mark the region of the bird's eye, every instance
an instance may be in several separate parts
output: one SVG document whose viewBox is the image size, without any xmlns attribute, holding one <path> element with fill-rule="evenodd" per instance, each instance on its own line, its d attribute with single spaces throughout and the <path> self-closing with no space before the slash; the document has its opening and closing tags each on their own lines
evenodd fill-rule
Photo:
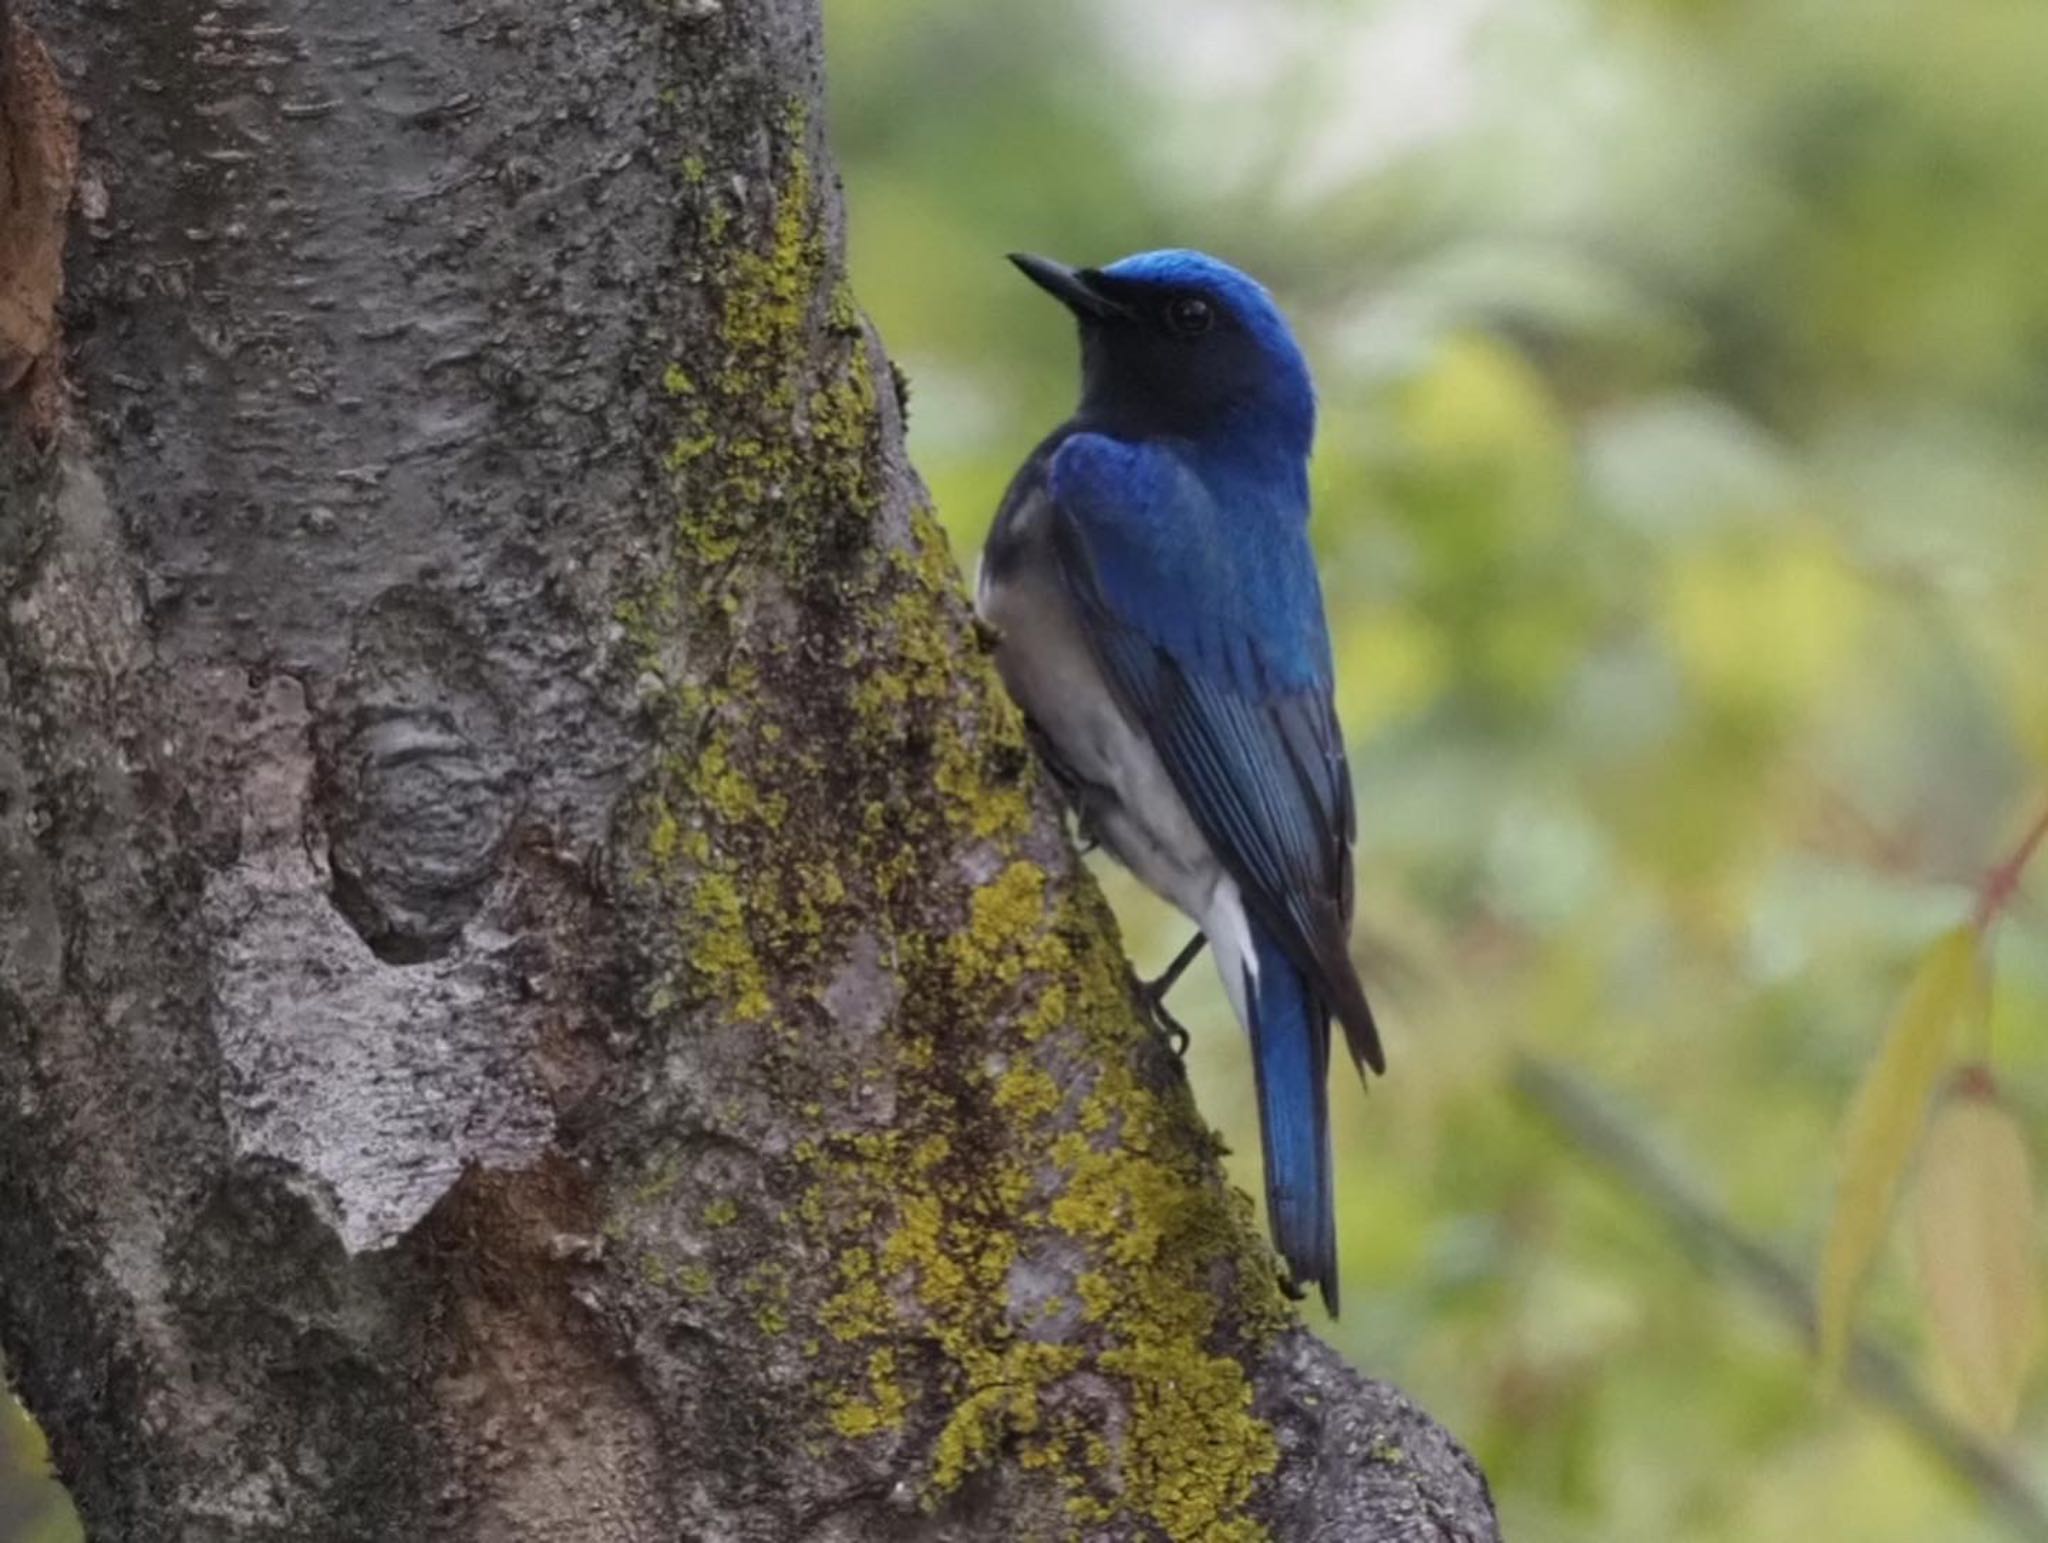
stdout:
<svg viewBox="0 0 2048 1543">
<path fill-rule="evenodd" d="M 1207 301 L 1195 296 L 1181 296 L 1170 301 L 1166 309 L 1166 319 L 1171 329 L 1180 335 L 1190 337 L 1206 332 L 1212 326 L 1214 318 L 1213 309 Z"/>
</svg>

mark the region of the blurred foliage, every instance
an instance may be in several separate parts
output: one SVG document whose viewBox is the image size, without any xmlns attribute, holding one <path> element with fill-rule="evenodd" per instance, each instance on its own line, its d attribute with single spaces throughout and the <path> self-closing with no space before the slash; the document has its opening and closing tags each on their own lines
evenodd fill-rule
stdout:
<svg viewBox="0 0 2048 1543">
<path fill-rule="evenodd" d="M 1070 329 L 999 258 L 1016 247 L 1092 262 L 1156 244 L 1202 245 L 1262 275 L 1296 317 L 1323 388 L 1316 519 L 1362 812 L 1360 944 L 1389 1025 L 1393 1073 L 1370 1097 L 1336 1086 L 1347 1317 L 1325 1328 L 1357 1363 L 1408 1388 L 1477 1450 L 1515 1540 L 1970 1542 L 2011 1535 L 1886 1417 L 1824 1387 L 1796 1339 L 1748 1294 L 1694 1269 L 1648 1212 L 1516 1101 L 1509 1070 L 1525 1051 L 1566 1061 L 1651 1119 L 1738 1223 L 1818 1267 L 1841 1159 L 1838 1131 L 1919 958 L 1970 912 L 1979 871 L 2010 847 L 2048 778 L 2048 6 L 2022 0 L 1057 0 L 997 8 L 961 0 L 830 0 L 833 124 L 848 184 L 856 290 L 913 379 L 912 447 L 967 563 L 1012 467 L 1072 401 Z M 1950 1152 L 1998 1166 L 2008 1190 L 2048 1107 L 2048 883 L 2037 871 L 2003 923 L 1990 1031 L 2005 1125 L 1942 1107 L 1921 1189 L 1952 1185 Z M 1242 1045 L 1204 970 L 1175 999 L 1197 1036 L 1190 1070 L 1254 1194 L 1257 1151 Z M 0 1540 L 76 1537 L 47 1497 L 39 1442 L 0 1400 Z M 1929 1311 L 1895 1228 L 1874 1239 L 1860 1320 L 1881 1341 L 1923 1355 Z M 1165 962 L 1184 928 L 1116 874 L 1106 874 L 1145 968 Z M 2017 1391 L 2019 1460 L 2048 1469 L 2048 1407 L 2039 1381 Z M 2001 1302 L 2030 1332 L 2040 1304 Z M 1958 1283 L 1928 1281 L 1937 1317 Z"/>
<path fill-rule="evenodd" d="M 15 1402 L 6 1389 L 4 1364 L 0 1364 L 0 1543 L 82 1543 L 83 1534 L 69 1500 L 59 1483 L 50 1476 L 48 1451 L 42 1435 Z"/>
<path fill-rule="evenodd" d="M 1856 1295 L 1886 1232 L 1897 1190 L 1914 1153 L 1959 1028 L 1988 1015 L 1989 999 L 1976 930 L 1963 926 L 1941 936 L 1924 958 L 1880 1050 L 1850 1106 L 1843 1137 L 1842 1168 L 1836 1187 L 1835 1207 L 1823 1250 L 1818 1291 L 1819 1348 L 1825 1373 L 1838 1376 L 1845 1359 Z M 1964 1188 L 1968 1175 L 1957 1174 L 1940 1188 Z"/>
<path fill-rule="evenodd" d="M 1817 1305 L 1817 1340 L 1824 1376 L 1838 1378 L 1847 1360 L 1860 1288 L 1887 1233 L 1901 1182 L 1911 1164 L 1920 1164 L 1913 1208 L 1918 1265 L 1933 1348 L 1964 1423 L 1992 1439 L 2014 1427 L 2039 1347 L 2041 1279 L 2031 1157 L 2024 1128 L 2001 1097 L 1991 1061 L 1996 929 L 2048 835 L 2046 808 L 2010 856 L 1987 873 L 1971 921 L 1942 935 L 1927 951 L 1846 1115 L 1834 1207 L 1822 1252 Z"/>
<path fill-rule="evenodd" d="M 1336 1088 L 1347 1317 L 1327 1330 L 1360 1365 L 1405 1385 L 1476 1448 L 1515 1540 L 1983 1540 L 2012 1534 L 1886 1417 L 1826 1389 L 1796 1338 L 1737 1287 L 1697 1272 L 1642 1207 L 1516 1101 L 1508 1071 L 1524 1051 L 1567 1062 L 1642 1113 L 1741 1225 L 1818 1269 L 1842 1160 L 1839 1130 L 1921 955 L 1970 914 L 1980 872 L 2011 848 L 2048 777 L 2048 23 L 2039 0 L 1223 0 L 1071 0 L 993 9 L 963 0 L 831 0 L 833 125 L 848 181 L 855 288 L 913 381 L 912 449 L 967 565 L 1012 467 L 1072 403 L 1071 329 L 999 259 L 1018 247 L 1089 263 L 1164 243 L 1208 247 L 1264 277 L 1296 318 L 1323 390 L 1316 519 L 1362 815 L 1360 946 L 1391 1028 L 1393 1074 L 1367 1098 Z M 1991 1031 L 2002 1102 L 2030 1143 L 2048 1106 L 2048 882 L 2037 871 L 2001 927 Z M 1181 988 L 1199 1097 L 1258 1191 L 1244 1050 L 1206 970 Z M 1879 1341 L 1924 1358 L 1929 1313 L 1900 1228 L 1875 1236 L 1859 1320 Z M 1184 928 L 1118 876 L 1106 875 L 1145 969 L 1167 959 Z M 2015 1453 L 2048 1468 L 2048 1408 L 2037 1380 L 2020 1395 Z"/>
<path fill-rule="evenodd" d="M 1929 1324 L 1947 1377 L 1972 1424 L 1994 1435 L 2011 1429 L 2030 1378 L 2040 1336 L 2040 1286 L 2032 1225 L 2015 1226 L 2015 1217 L 2030 1224 L 2035 1212 L 2031 1159 L 2023 1128 L 1997 1096 L 1994 1081 L 1983 1068 L 1966 1068 L 1954 1078 L 1929 1121 L 1915 1202 L 1917 1262 L 1929 1305 Z"/>
</svg>

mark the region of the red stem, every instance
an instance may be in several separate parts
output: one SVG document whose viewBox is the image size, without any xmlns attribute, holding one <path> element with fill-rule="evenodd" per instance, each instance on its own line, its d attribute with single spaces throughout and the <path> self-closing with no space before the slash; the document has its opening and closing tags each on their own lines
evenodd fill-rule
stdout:
<svg viewBox="0 0 2048 1543">
<path fill-rule="evenodd" d="M 1986 875 L 1981 885 L 1975 921 L 1979 931 L 1986 931 L 1997 919 L 2017 891 L 2029 862 L 2048 837 L 2048 808 L 2045 808 L 2010 856 Z"/>
</svg>

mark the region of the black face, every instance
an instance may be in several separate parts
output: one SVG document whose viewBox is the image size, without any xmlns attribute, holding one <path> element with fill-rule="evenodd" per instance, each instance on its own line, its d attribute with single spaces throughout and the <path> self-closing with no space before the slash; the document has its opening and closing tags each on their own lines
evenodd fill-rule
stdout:
<svg viewBox="0 0 2048 1543">
<path fill-rule="evenodd" d="M 1273 370 L 1265 349 L 1221 294 L 1202 284 L 1126 278 L 1093 269 L 1074 270 L 1038 257 L 1013 256 L 1011 260 L 1030 278 L 1066 303 L 1081 325 L 1083 386 L 1078 420 L 1126 435 L 1196 437 L 1228 426 L 1268 388 Z"/>
</svg>

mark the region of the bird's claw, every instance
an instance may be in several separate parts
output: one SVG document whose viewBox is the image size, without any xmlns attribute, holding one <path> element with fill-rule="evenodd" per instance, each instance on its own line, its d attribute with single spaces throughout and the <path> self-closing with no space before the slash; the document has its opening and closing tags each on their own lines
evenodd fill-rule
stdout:
<svg viewBox="0 0 2048 1543">
<path fill-rule="evenodd" d="M 1178 1059 L 1184 1058 L 1190 1041 L 1188 1031 L 1164 1008 L 1165 997 L 1205 945 L 1205 936 L 1197 932 L 1161 975 L 1152 981 L 1139 983 L 1139 995 L 1149 1019 Z"/>
<path fill-rule="evenodd" d="M 1189 1032 L 1165 1007 L 1164 998 L 1171 981 L 1156 981 L 1148 983 L 1140 983 L 1139 994 L 1147 1017 L 1176 1058 L 1184 1059 L 1191 1040 Z"/>
</svg>

